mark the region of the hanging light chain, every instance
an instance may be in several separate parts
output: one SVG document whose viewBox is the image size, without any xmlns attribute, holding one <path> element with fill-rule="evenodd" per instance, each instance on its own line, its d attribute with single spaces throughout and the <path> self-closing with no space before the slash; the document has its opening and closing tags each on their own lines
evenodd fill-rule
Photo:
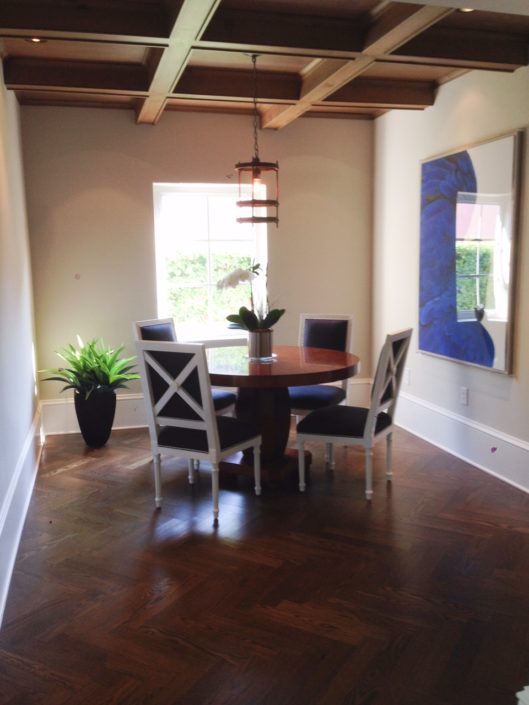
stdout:
<svg viewBox="0 0 529 705">
<path fill-rule="evenodd" d="M 257 62 L 258 54 L 251 54 L 253 69 L 253 121 L 254 155 L 251 161 L 245 162 L 238 162 L 235 166 L 238 172 L 239 192 L 239 199 L 236 206 L 246 209 L 250 209 L 250 215 L 244 215 L 245 211 L 242 211 L 243 215 L 236 218 L 238 223 L 247 223 L 252 225 L 270 223 L 275 223 L 277 227 L 279 222 L 278 211 L 278 174 L 279 166 L 278 162 L 261 162 L 259 155 L 258 133 L 260 126 L 260 118 L 258 109 Z M 275 210 L 269 213 L 270 208 Z"/>
<path fill-rule="evenodd" d="M 259 118 L 257 106 L 257 70 L 256 66 L 257 58 L 258 54 L 252 54 L 253 72 L 254 93 L 253 98 L 254 115 L 253 118 L 254 140 L 254 154 L 257 161 L 259 161 L 258 131 L 259 123 Z"/>
</svg>

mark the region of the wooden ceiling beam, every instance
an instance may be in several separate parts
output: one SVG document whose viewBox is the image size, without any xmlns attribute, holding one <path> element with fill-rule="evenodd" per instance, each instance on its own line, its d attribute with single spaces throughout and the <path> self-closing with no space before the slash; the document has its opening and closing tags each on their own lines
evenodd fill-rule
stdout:
<svg viewBox="0 0 529 705">
<path fill-rule="evenodd" d="M 347 83 L 367 70 L 377 57 L 388 53 L 408 42 L 419 33 L 452 12 L 449 8 L 432 6 L 419 8 L 405 6 L 406 10 L 405 17 L 397 21 L 390 6 L 388 12 L 391 16 L 388 21 L 388 13 L 383 13 L 366 32 L 362 56 L 352 61 L 324 60 L 304 78 L 300 101 L 294 106 L 280 107 L 276 106 L 265 113 L 262 120 L 262 128 L 278 129 L 287 125 L 309 110 L 312 104 L 322 101 Z"/>
<path fill-rule="evenodd" d="M 37 93 L 91 93 L 95 96 L 137 96 L 135 107 L 138 122 L 156 123 L 169 101 L 208 102 L 218 106 L 240 102 L 242 111 L 249 108 L 253 96 L 251 76 L 247 70 L 188 65 L 193 51 L 212 50 L 276 55 L 278 64 L 280 55 L 305 57 L 307 68 L 300 75 L 259 70 L 259 98 L 263 127 L 281 128 L 300 116 L 322 111 L 346 113 L 348 109 L 379 114 L 392 107 L 422 108 L 433 103 L 434 85 L 412 70 L 413 80 L 405 81 L 406 67 L 389 72 L 396 80 L 368 77 L 372 63 L 417 64 L 445 69 L 424 75 L 440 75 L 439 82 L 467 69 L 513 70 L 529 62 L 526 25 L 507 24 L 503 32 L 489 23 L 466 21 L 456 12 L 446 23 L 441 20 L 455 11 L 450 8 L 420 3 L 383 0 L 374 5 L 374 11 L 354 19 L 231 9 L 218 0 L 49 0 L 0 0 L 0 38 L 29 38 L 36 35 L 50 40 L 47 58 L 33 49 L 24 52 L 22 42 L 5 42 L 4 71 L 8 88 Z M 123 45 L 115 55 L 125 58 L 123 63 L 111 63 L 106 43 L 145 47 L 145 53 L 134 49 L 130 56 Z M 80 56 L 102 60 L 76 61 L 76 42 L 84 43 Z M 60 41 L 69 43 L 63 52 Z M 147 59 L 140 65 L 139 53 Z"/>
<path fill-rule="evenodd" d="M 88 2 L 70 3 L 45 3 L 36 1 L 28 3 L 21 3 L 17 0 L 3 0 L 0 4 L 0 36 L 37 36 L 92 39 L 101 41 L 102 38 L 113 41 L 129 41 L 134 38 L 146 41 L 150 38 L 167 41 L 170 29 L 170 19 L 163 3 L 142 4 L 127 2 L 106 4 L 103 12 L 101 5 Z"/>
<path fill-rule="evenodd" d="M 136 92 L 146 94 L 148 87 L 148 79 L 146 67 L 139 64 L 122 63 L 109 65 L 101 62 L 80 62 L 31 59 L 11 57 L 4 62 L 4 80 L 7 88 L 14 90 L 46 87 L 50 89 L 56 88 L 89 89 L 94 92 L 112 90 L 118 92 Z"/>
<path fill-rule="evenodd" d="M 331 103 L 349 103 L 393 107 L 425 108 L 433 104 L 435 95 L 435 85 L 429 81 L 408 81 L 360 77 L 341 88 L 317 105 L 322 106 Z M 241 99 L 251 103 L 253 96 L 252 75 L 248 70 L 213 69 L 188 65 L 172 96 L 179 99 L 200 99 L 216 101 Z M 260 71 L 259 76 L 259 103 L 296 102 L 300 97 L 301 80 L 298 76 L 267 71 Z"/>
<path fill-rule="evenodd" d="M 453 12 L 451 8 L 435 6 L 419 6 L 406 4 L 396 5 L 390 4 L 377 18 L 370 26 L 365 35 L 363 53 L 376 56 L 384 55 L 392 52 Z"/>
<path fill-rule="evenodd" d="M 172 92 L 187 64 L 194 42 L 200 39 L 218 6 L 221 0 L 184 0 L 171 31 L 169 39 L 169 45 L 164 51 L 153 71 L 148 97 L 137 111 L 137 122 L 153 124 L 157 122 L 163 111 L 168 97 Z"/>
</svg>

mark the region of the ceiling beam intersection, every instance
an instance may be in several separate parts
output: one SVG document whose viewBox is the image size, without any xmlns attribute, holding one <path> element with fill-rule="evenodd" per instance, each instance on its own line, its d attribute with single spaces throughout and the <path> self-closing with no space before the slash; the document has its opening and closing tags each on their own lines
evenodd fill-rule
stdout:
<svg viewBox="0 0 529 705">
<path fill-rule="evenodd" d="M 385 14 L 372 25 L 366 34 L 362 55 L 353 61 L 323 60 L 304 78 L 300 99 L 294 106 L 285 107 L 275 106 L 267 110 L 262 116 L 261 124 L 262 128 L 279 129 L 289 124 L 311 108 L 313 104 L 323 100 L 368 69 L 378 57 L 390 53 L 414 37 L 422 31 L 452 12 L 448 7 L 421 7 L 408 9 L 408 17 L 390 21 Z"/>
</svg>

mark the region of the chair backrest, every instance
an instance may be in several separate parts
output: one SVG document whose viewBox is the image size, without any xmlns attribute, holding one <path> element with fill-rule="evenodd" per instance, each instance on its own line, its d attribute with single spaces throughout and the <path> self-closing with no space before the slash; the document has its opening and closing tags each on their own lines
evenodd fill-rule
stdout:
<svg viewBox="0 0 529 705">
<path fill-rule="evenodd" d="M 135 322 L 133 328 L 134 330 L 135 340 L 152 341 L 177 342 L 177 338 L 173 318 L 161 318 L 139 321 Z"/>
<path fill-rule="evenodd" d="M 386 412 L 393 422 L 407 354 L 413 329 L 407 329 L 387 335 L 379 357 L 371 394 L 371 403 L 365 429 L 364 438 L 374 435 L 378 413 Z"/>
<path fill-rule="evenodd" d="M 201 453 L 206 453 L 213 458 L 219 451 L 220 447 L 204 345 L 185 343 L 148 341 L 137 341 L 136 346 L 142 386 L 147 408 L 149 430 L 152 445 L 163 445 L 163 438 L 170 438 L 170 448 L 179 448 L 186 454 L 195 456 Z"/>
<path fill-rule="evenodd" d="M 352 336 L 352 316 L 343 314 L 310 314 L 302 313 L 300 317 L 299 345 L 303 347 L 315 347 L 327 349 L 351 352 Z"/>
</svg>

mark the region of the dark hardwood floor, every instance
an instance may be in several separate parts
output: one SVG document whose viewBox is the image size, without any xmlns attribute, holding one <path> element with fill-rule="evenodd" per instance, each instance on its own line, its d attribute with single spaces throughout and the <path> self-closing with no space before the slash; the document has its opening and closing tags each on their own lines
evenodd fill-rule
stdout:
<svg viewBox="0 0 529 705">
<path fill-rule="evenodd" d="M 323 471 L 323 447 L 313 446 L 314 460 L 307 494 L 299 495 L 294 479 L 279 486 L 264 487 L 262 497 L 254 497 L 249 478 L 231 478 L 222 483 L 219 527 L 213 527 L 208 468 L 194 488 L 188 486 L 186 462 L 164 462 L 164 507 L 154 511 L 148 436 L 142 431 L 114 431 L 106 448 L 89 452 L 78 435 L 48 438 L 15 569 L 0 638 L 0 705 L 96 705 L 515 705 L 517 691 L 529 683 L 529 496 L 402 431 L 396 433 L 393 484 L 384 482 L 384 444 L 376 452 L 374 500 L 370 506 L 364 499 L 361 451 L 337 448 L 337 470 L 332 474 Z"/>
</svg>

